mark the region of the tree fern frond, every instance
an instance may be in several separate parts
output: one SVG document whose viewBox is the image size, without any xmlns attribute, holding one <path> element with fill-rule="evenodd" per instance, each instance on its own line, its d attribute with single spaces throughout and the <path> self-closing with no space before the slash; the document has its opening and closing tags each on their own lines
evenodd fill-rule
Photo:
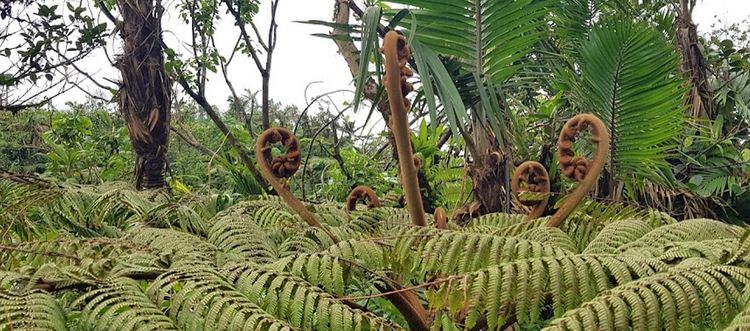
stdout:
<svg viewBox="0 0 750 331">
<path fill-rule="evenodd" d="M 676 223 L 676 221 L 668 215 L 653 210 L 640 208 L 635 206 L 629 205 L 622 203 L 604 203 L 591 200 L 579 204 L 574 213 L 576 213 L 590 216 L 592 219 L 602 223 L 608 223 L 615 221 L 629 219 L 640 219 L 649 221 L 654 227 L 666 224 Z"/>
<path fill-rule="evenodd" d="M 239 291 L 225 278 L 215 270 L 193 266 L 193 267 L 175 269 L 161 276 L 152 283 L 147 290 L 148 296 L 159 306 L 166 306 L 168 315 L 180 329 L 201 330 L 294 330 L 288 324 L 275 318 L 268 314 L 245 295 Z"/>
<path fill-rule="evenodd" d="M 627 251 L 627 254 L 646 254 L 643 256 L 652 256 L 660 260 L 670 263 L 677 261 L 681 261 L 693 258 L 702 258 L 716 264 L 724 264 L 733 256 L 739 241 L 735 239 L 719 239 L 716 240 L 676 242 L 660 247 L 651 247 L 635 248 Z M 743 263 L 749 260 L 743 259 Z"/>
<path fill-rule="evenodd" d="M 164 229 L 142 227 L 138 227 L 130 230 L 126 238 L 131 241 L 140 244 L 146 245 L 164 254 L 171 254 L 173 265 L 191 265 L 195 264 L 208 265 L 216 265 L 221 257 L 226 257 L 218 254 L 220 251 L 216 246 L 196 236 L 190 234 Z"/>
<path fill-rule="evenodd" d="M 228 279 L 236 285 L 237 289 L 243 293 L 270 314 L 287 321 L 293 326 L 306 330 L 349 330 L 400 329 L 399 327 L 377 316 L 351 308 L 329 294 L 299 278 L 283 273 L 267 270 L 262 270 L 246 265 L 236 265 L 228 269 L 229 274 Z M 324 278 L 329 277 L 323 273 Z"/>
<path fill-rule="evenodd" d="M 142 222 L 155 227 L 178 228 L 184 232 L 191 233 L 200 236 L 206 236 L 206 226 L 205 222 L 195 210 L 187 206 L 176 203 L 164 203 L 155 206 L 145 212 L 140 216 Z"/>
<path fill-rule="evenodd" d="M 617 251 L 626 253 L 629 249 L 641 247 L 654 247 L 663 246 L 671 243 L 685 241 L 698 241 L 716 239 L 738 239 L 742 234 L 742 228 L 735 226 L 712 220 L 704 219 L 694 219 L 659 227 L 647 233 L 638 239 L 625 245 L 622 245 Z"/>
<path fill-rule="evenodd" d="M 503 316 L 508 317 L 513 310 L 519 323 L 534 323 L 539 320 L 545 301 L 551 301 L 554 316 L 560 316 L 567 310 L 577 307 L 582 303 L 594 298 L 600 293 L 639 278 L 647 277 L 667 269 L 667 265 L 657 260 L 634 257 L 606 255 L 570 255 L 564 256 L 536 258 L 521 260 L 483 269 L 454 278 L 440 286 L 437 290 L 427 293 L 431 307 L 448 309 L 453 313 L 463 310 L 474 316 L 487 316 L 488 329 L 496 329 L 505 322 Z M 475 325 L 467 324 L 466 328 L 471 328 Z"/>
<path fill-rule="evenodd" d="M 150 252 L 156 254 L 157 250 L 152 250 L 147 246 L 120 239 L 103 239 L 92 238 L 88 239 L 63 239 L 36 241 L 28 241 L 13 245 L 0 245 L 0 265 L 10 267 L 21 266 L 39 266 L 47 263 L 68 264 L 77 264 L 85 258 L 97 260 L 110 258 L 134 252 L 145 253 Z"/>
<path fill-rule="evenodd" d="M 536 257 L 571 255 L 569 251 L 549 244 L 512 237 L 505 237 L 465 232 L 441 230 L 430 228 L 411 228 L 401 233 L 395 243 L 394 251 L 397 261 L 408 271 L 435 274 L 453 274 L 472 271 L 505 262 Z"/>
<path fill-rule="evenodd" d="M 275 242 L 269 238 L 268 233 L 254 223 L 236 216 L 226 216 L 224 217 L 214 218 L 212 226 L 208 231 L 208 242 L 225 252 L 242 256 L 251 261 L 262 264 L 272 262 L 278 258 L 277 246 Z"/>
<path fill-rule="evenodd" d="M 578 248 L 575 243 L 568 234 L 564 232 L 560 229 L 555 227 L 538 227 L 526 231 L 517 236 L 519 238 L 537 242 L 543 243 L 560 248 L 569 252 L 575 253 L 579 252 Z"/>
<path fill-rule="evenodd" d="M 283 257 L 303 253 L 313 253 L 321 251 L 325 248 L 316 240 L 304 235 L 295 235 L 287 238 L 279 244 L 279 256 Z M 340 233 L 333 231 L 337 238 L 341 238 Z"/>
<path fill-rule="evenodd" d="M 630 219 L 628 220 L 622 220 L 611 223 L 605 226 L 586 248 L 583 252 L 585 254 L 616 254 L 619 247 L 620 247 L 642 237 L 655 228 L 646 221 L 637 219 Z"/>
<path fill-rule="evenodd" d="M 351 273 L 351 264 L 343 262 L 340 257 L 328 254 L 317 253 L 315 254 L 299 254 L 280 260 L 272 265 L 271 268 L 280 272 L 284 271 L 301 278 L 313 285 L 320 287 L 328 292 L 338 296 L 344 295 L 346 287 L 350 285 Z"/>
<path fill-rule="evenodd" d="M 280 208 L 272 203 L 259 208 L 252 214 L 252 219 L 256 224 L 262 228 L 272 230 L 278 230 L 294 226 L 299 223 L 294 214 L 286 210 L 286 208 Z"/>
<path fill-rule="evenodd" d="M 0 330 L 68 330 L 65 313 L 54 297 L 41 291 L 31 291 L 20 293 L 7 292 L 0 290 Z"/>
<path fill-rule="evenodd" d="M 178 330 L 173 321 L 169 319 L 155 303 L 151 301 L 137 282 L 129 278 L 121 277 L 101 282 L 97 288 L 84 294 L 77 299 L 73 306 L 82 306 L 77 327 L 89 330 Z"/>
<path fill-rule="evenodd" d="M 592 329 L 678 330 L 720 328 L 739 310 L 743 286 L 750 282 L 748 271 L 742 268 L 727 266 L 708 265 L 691 268 L 677 268 L 619 286 L 603 293 L 576 309 L 566 312 L 561 318 L 554 320 L 546 330 Z"/>
<path fill-rule="evenodd" d="M 489 226 L 497 228 L 505 228 L 514 225 L 522 223 L 525 221 L 525 215 L 517 214 L 495 213 L 486 214 L 472 220 L 468 223 L 466 227 L 469 228 L 477 226 Z"/>
</svg>

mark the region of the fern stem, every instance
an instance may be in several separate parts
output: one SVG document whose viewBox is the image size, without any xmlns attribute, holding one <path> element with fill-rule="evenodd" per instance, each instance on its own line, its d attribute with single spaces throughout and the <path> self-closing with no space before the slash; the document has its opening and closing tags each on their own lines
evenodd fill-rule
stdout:
<svg viewBox="0 0 750 331">
<path fill-rule="evenodd" d="M 255 152 L 257 161 L 262 175 L 272 186 L 277 193 L 293 210 L 299 214 L 308 225 L 319 228 L 327 234 L 334 242 L 338 242 L 337 237 L 326 227 L 319 222 L 313 213 L 308 210 L 301 201 L 297 199 L 289 189 L 289 187 L 280 181 L 290 177 L 298 170 L 300 163 L 300 156 L 299 143 L 295 135 L 285 128 L 271 128 L 262 133 L 257 140 Z M 274 157 L 272 155 L 272 145 L 275 143 L 282 143 L 286 149 L 287 154 Z"/>
<path fill-rule="evenodd" d="M 609 135 L 603 122 L 595 115 L 586 113 L 578 115 L 570 119 L 563 128 L 560 134 L 558 142 L 558 149 L 561 171 L 567 176 L 573 178 L 579 182 L 575 190 L 567 197 L 565 202 L 550 219 L 547 224 L 548 227 L 559 227 L 586 195 L 594 186 L 605 165 L 608 155 Z M 577 134 L 581 131 L 588 129 L 591 133 L 590 141 L 597 146 L 594 159 L 590 161 L 576 155 L 573 146 Z"/>
<path fill-rule="evenodd" d="M 346 209 L 348 213 L 356 209 L 356 205 L 358 201 L 362 200 L 367 202 L 368 209 L 371 209 L 381 207 L 381 203 L 378 198 L 376 192 L 371 188 L 367 186 L 361 185 L 363 186 L 358 186 L 351 191 L 347 198 L 346 203 Z"/>
<path fill-rule="evenodd" d="M 405 79 L 413 74 L 410 69 L 406 67 L 410 52 L 406 38 L 395 31 L 389 31 L 385 37 L 382 50 L 385 56 L 385 84 L 392 115 L 390 126 L 396 142 L 401 172 L 400 176 L 406 197 L 407 205 L 413 225 L 426 226 L 423 203 L 417 177 L 417 170 L 412 160 L 414 159 L 410 138 L 410 132 L 407 115 L 409 101 L 405 98 L 405 94 L 411 92 L 412 87 Z"/>
</svg>

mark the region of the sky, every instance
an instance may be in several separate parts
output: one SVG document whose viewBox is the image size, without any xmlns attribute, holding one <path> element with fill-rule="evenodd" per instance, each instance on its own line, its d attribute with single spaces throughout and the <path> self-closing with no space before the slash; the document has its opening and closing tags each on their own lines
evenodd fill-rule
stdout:
<svg viewBox="0 0 750 331">
<path fill-rule="evenodd" d="M 280 0 L 278 12 L 278 43 L 273 65 L 270 96 L 286 105 L 292 104 L 304 109 L 308 100 L 319 94 L 340 89 L 353 89 L 352 79 L 344 61 L 338 54 L 333 40 L 311 36 L 312 33 L 327 33 L 329 28 L 298 23 L 295 21 L 316 20 L 331 21 L 334 0 Z M 694 13 L 694 20 L 698 25 L 699 33 L 707 32 L 718 17 L 730 23 L 750 17 L 750 0 L 699 0 L 699 4 Z M 255 92 L 261 88 L 261 78 L 250 58 L 233 62 L 229 72 L 236 89 L 240 91 L 247 89 Z M 165 14 L 165 41 L 170 45 L 180 45 L 180 40 L 184 41 L 190 34 L 185 25 L 180 22 L 178 15 L 174 10 Z M 81 67 L 104 77 L 117 78 L 117 72 L 110 65 L 102 51 L 81 63 Z M 212 76 L 208 84 L 207 96 L 210 103 L 224 109 L 229 92 L 221 76 Z M 225 52 L 233 46 L 237 31 L 229 21 L 220 23 L 217 35 L 218 47 Z M 261 0 L 261 9 L 255 20 L 261 30 L 268 25 L 270 9 L 269 1 Z M 82 101 L 85 95 L 82 91 L 71 91 L 55 102 L 56 106 L 71 100 Z M 351 98 L 352 93 L 337 93 L 333 98 L 339 105 Z M 115 45 L 120 42 L 118 38 L 110 38 L 109 43 Z M 305 87 L 314 82 L 308 91 L 306 100 Z M 179 0 L 164 0 L 167 5 Z M 182 52 L 187 49 L 181 46 Z"/>
</svg>

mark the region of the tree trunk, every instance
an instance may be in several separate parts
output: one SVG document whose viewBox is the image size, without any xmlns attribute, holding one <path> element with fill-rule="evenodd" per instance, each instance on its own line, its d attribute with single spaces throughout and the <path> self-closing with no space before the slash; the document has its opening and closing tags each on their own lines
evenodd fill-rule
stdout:
<svg viewBox="0 0 750 331">
<path fill-rule="evenodd" d="M 477 142 L 477 149 L 480 151 L 487 151 L 487 153 L 478 153 L 478 155 L 472 155 L 473 160 L 468 166 L 468 173 L 472 180 L 473 188 L 473 207 L 469 206 L 470 216 L 474 217 L 485 214 L 504 211 L 505 193 L 505 158 L 503 154 L 499 149 L 488 142 L 484 143 Z"/>
<path fill-rule="evenodd" d="M 506 177 L 506 167 L 511 163 L 506 161 L 507 155 L 499 148 L 492 132 L 483 125 L 478 118 L 474 120 L 472 139 L 473 137 L 475 153 L 471 153 L 472 161 L 466 166 L 473 185 L 473 201 L 468 207 L 468 215 L 464 216 L 474 217 L 490 213 L 510 212 L 508 202 L 505 182 L 510 179 Z"/>
<path fill-rule="evenodd" d="M 715 119 L 716 115 L 714 111 L 712 92 L 708 83 L 705 60 L 698 37 L 696 25 L 692 22 L 691 11 L 686 0 L 681 0 L 680 10 L 676 22 L 676 29 L 675 36 L 678 49 L 682 58 L 682 63 L 680 67 L 681 73 L 690 79 L 690 91 L 686 102 L 689 106 L 690 115 L 697 118 Z"/>
<path fill-rule="evenodd" d="M 165 187 L 166 152 L 168 148 L 171 111 L 171 83 L 165 71 L 162 41 L 161 19 L 163 11 L 160 0 L 117 0 L 123 18 L 120 29 L 120 35 L 123 40 L 123 52 L 116 64 L 122 79 L 119 94 L 119 105 L 122 115 L 128 126 L 130 139 L 137 157 L 135 173 L 137 189 L 152 189 Z"/>
<path fill-rule="evenodd" d="M 270 74 L 271 73 L 267 74 L 263 73 L 262 90 L 262 125 L 264 131 L 271 127 L 270 122 L 270 98 L 269 94 L 270 84 Z"/>
</svg>

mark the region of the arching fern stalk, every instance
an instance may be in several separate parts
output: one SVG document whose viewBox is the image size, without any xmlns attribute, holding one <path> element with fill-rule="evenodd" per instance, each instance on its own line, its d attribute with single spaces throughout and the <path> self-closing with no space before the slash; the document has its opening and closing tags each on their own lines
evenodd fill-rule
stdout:
<svg viewBox="0 0 750 331">
<path fill-rule="evenodd" d="M 400 168 L 400 177 L 404 190 L 412 224 L 419 226 L 425 226 L 424 210 L 421 193 L 419 189 L 416 165 L 409 160 L 414 160 L 410 137 L 407 111 L 411 102 L 405 96 L 414 89 L 406 79 L 413 75 L 413 71 L 406 66 L 411 53 L 407 39 L 396 31 L 391 31 L 386 34 L 383 44 L 382 50 L 385 60 L 385 86 L 388 96 L 392 117 L 389 126 L 393 134 L 397 146 Z"/>
<path fill-rule="evenodd" d="M 347 198 L 346 203 L 346 208 L 347 212 L 355 211 L 357 202 L 361 200 L 366 202 L 369 209 L 381 207 L 381 203 L 373 189 L 367 186 L 356 186 L 350 193 Z"/>
<path fill-rule="evenodd" d="M 561 172 L 565 175 L 579 182 L 574 191 L 567 196 L 563 204 L 551 217 L 547 223 L 548 227 L 559 227 L 562 223 L 577 207 L 594 186 L 606 163 L 608 153 L 609 137 L 607 130 L 602 121 L 593 114 L 580 114 L 567 121 L 560 133 L 558 141 L 558 152 Z M 521 203 L 531 203 L 534 207 L 526 219 L 531 220 L 538 218 L 543 215 L 548 203 L 550 191 L 550 179 L 547 171 L 542 164 L 534 161 L 527 161 L 520 165 L 514 174 L 511 184 L 515 197 L 520 200 L 525 196 Z M 577 135 L 583 130 L 588 130 L 592 133 L 590 140 L 596 147 L 593 161 L 577 155 L 573 147 Z"/>
<path fill-rule="evenodd" d="M 301 153 L 298 140 L 291 131 L 284 128 L 271 128 L 262 133 L 257 140 L 255 154 L 259 164 L 259 168 L 263 177 L 271 184 L 274 189 L 294 211 L 298 213 L 310 226 L 314 226 L 322 229 L 332 240 L 337 241 L 337 239 L 333 233 L 319 222 L 316 218 L 292 193 L 287 185 L 286 180 L 294 175 L 299 168 L 301 160 Z M 281 143 L 286 150 L 286 154 L 280 155 L 274 157 L 272 153 L 273 149 L 273 144 Z"/>
</svg>

